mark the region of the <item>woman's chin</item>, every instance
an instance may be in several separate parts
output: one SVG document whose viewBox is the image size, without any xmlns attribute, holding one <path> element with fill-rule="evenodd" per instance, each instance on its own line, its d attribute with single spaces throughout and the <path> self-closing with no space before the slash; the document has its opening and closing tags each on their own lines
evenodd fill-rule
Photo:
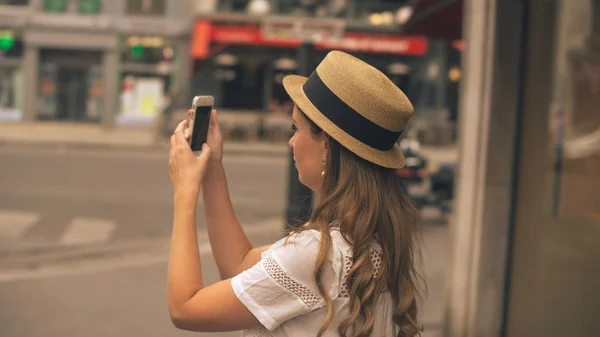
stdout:
<svg viewBox="0 0 600 337">
<path fill-rule="evenodd" d="M 301 184 L 305 186 L 313 191 L 317 191 L 315 187 L 315 184 L 311 183 L 306 181 L 300 173 L 298 176 L 298 178 Z"/>
</svg>

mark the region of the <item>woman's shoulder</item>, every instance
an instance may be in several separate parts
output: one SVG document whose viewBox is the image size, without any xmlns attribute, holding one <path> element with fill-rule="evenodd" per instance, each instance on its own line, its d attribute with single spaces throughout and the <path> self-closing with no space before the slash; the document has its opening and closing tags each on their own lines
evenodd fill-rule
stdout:
<svg viewBox="0 0 600 337">
<path fill-rule="evenodd" d="M 266 251 L 262 255 L 263 259 L 271 257 L 280 261 L 284 264 L 289 263 L 301 267 L 312 267 L 307 270 L 314 270 L 314 263 L 318 258 L 323 239 L 321 231 L 310 228 L 306 228 L 292 233 L 276 242 Z M 339 230 L 331 227 L 330 232 L 332 245 L 327 258 L 332 264 L 334 269 L 338 269 L 340 265 L 342 257 L 347 253 L 347 248 L 339 235 Z"/>
</svg>

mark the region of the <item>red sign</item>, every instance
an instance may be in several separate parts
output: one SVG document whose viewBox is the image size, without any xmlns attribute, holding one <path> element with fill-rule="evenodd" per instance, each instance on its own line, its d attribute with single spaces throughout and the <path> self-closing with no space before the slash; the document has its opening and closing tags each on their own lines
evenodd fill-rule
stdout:
<svg viewBox="0 0 600 337">
<path fill-rule="evenodd" d="M 426 54 L 428 50 L 428 43 L 426 37 L 416 36 L 392 35 L 368 33 L 346 32 L 341 40 L 325 40 L 316 44 L 317 49 L 329 50 L 334 49 L 356 52 L 379 53 L 417 56 Z M 296 38 L 282 37 L 265 37 L 258 26 L 248 25 L 240 26 L 230 25 L 212 24 L 210 28 L 210 41 L 223 44 L 245 44 L 295 48 L 300 45 L 300 40 Z M 206 31 L 206 21 L 197 21 L 192 44 L 192 50 L 203 50 L 197 45 L 200 44 L 208 45 L 204 34 L 199 31 Z M 193 57 L 204 58 L 199 54 L 193 53 Z M 202 30 L 197 27 L 202 24 Z"/>
<path fill-rule="evenodd" d="M 260 41 L 260 36 L 258 30 L 251 26 L 235 26 L 213 25 L 211 33 L 211 40 L 215 42 L 223 43 L 228 44 L 258 44 Z"/>
<path fill-rule="evenodd" d="M 317 48 L 326 49 L 336 49 L 350 51 L 394 54 L 405 55 L 424 55 L 428 49 L 428 44 L 426 39 L 422 37 L 412 36 L 406 36 L 363 33 L 351 32 L 346 32 L 341 40 L 337 41 L 326 41 L 321 43 L 317 43 Z"/>
<path fill-rule="evenodd" d="M 211 23 L 208 21 L 197 21 L 194 27 L 193 42 L 191 47 L 191 51 L 192 57 L 197 58 L 203 59 L 208 57 L 211 37 Z"/>
</svg>

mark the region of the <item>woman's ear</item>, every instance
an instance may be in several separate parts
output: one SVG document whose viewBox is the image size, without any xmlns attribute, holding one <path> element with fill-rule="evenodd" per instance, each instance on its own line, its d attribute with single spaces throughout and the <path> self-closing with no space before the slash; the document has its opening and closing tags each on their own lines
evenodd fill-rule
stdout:
<svg viewBox="0 0 600 337">
<path fill-rule="evenodd" d="M 327 151 L 329 149 L 330 145 L 330 137 L 324 132 L 323 131 L 324 145 L 324 151 Z"/>
</svg>

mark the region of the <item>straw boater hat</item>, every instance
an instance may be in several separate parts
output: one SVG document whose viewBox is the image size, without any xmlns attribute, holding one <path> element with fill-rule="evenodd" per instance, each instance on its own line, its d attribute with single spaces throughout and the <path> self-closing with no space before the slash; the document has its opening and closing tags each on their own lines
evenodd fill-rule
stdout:
<svg viewBox="0 0 600 337">
<path fill-rule="evenodd" d="M 372 66 L 348 54 L 338 51 L 331 51 L 308 78 L 296 75 L 289 75 L 284 78 L 283 85 L 294 102 L 304 114 L 340 144 L 363 159 L 384 167 L 393 168 L 403 167 L 405 163 L 404 155 L 396 143 L 406 126 L 414 110 L 408 98 L 388 77 Z"/>
</svg>

